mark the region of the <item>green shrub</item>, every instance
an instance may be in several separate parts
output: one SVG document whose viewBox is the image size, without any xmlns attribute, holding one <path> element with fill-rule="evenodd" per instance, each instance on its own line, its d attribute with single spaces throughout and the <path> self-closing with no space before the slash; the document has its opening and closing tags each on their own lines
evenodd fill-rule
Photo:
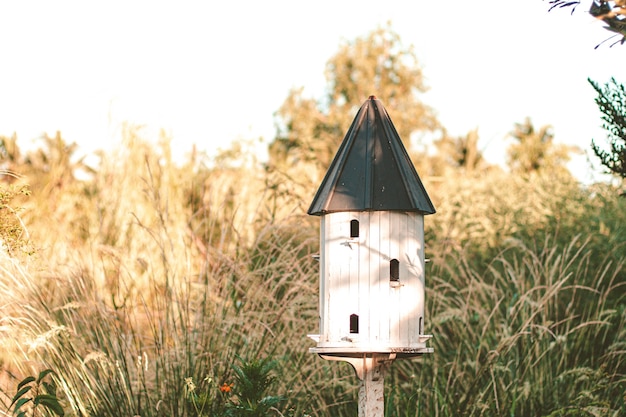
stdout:
<svg viewBox="0 0 626 417">
<path fill-rule="evenodd" d="M 59 416 L 63 417 L 65 414 L 57 394 L 57 388 L 55 383 L 46 381 L 46 377 L 55 373 L 51 370 L 47 369 L 40 372 L 37 378 L 33 376 L 29 376 L 23 379 L 17 386 L 17 391 L 13 398 L 9 408 L 13 408 L 13 414 L 18 417 L 34 416 L 41 415 L 41 409 L 44 409 Z"/>
</svg>

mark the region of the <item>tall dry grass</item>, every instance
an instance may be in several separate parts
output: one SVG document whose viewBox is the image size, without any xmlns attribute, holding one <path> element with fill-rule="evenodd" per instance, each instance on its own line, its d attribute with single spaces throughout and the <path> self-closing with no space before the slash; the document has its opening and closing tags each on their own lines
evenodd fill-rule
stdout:
<svg viewBox="0 0 626 417">
<path fill-rule="evenodd" d="M 35 206 L 26 210 L 23 219 L 40 250 L 29 259 L 15 260 L 3 252 L 0 273 L 2 390 L 10 395 L 20 377 L 49 366 L 56 371 L 68 414 L 83 416 L 178 416 L 219 415 L 226 400 L 218 388 L 235 380 L 231 366 L 238 359 L 272 358 L 277 361 L 275 394 L 286 396 L 284 415 L 345 416 L 356 414 L 356 379 L 349 365 L 324 361 L 307 351 L 314 344 L 305 337 L 318 326 L 317 266 L 311 255 L 318 251 L 317 220 L 304 215 L 304 191 L 291 194 L 287 184 L 278 184 L 257 167 L 223 159 L 207 162 L 197 155 L 181 166 L 173 162 L 165 136 L 157 148 L 142 139 L 141 131 L 128 128 L 122 148 L 103 158 L 94 177 L 48 196 L 62 212 L 40 213 Z M 427 324 L 436 353 L 410 361 L 396 361 L 386 381 L 387 416 L 621 415 L 626 413 L 625 312 L 625 203 L 605 187 L 581 188 L 578 184 L 541 177 L 522 179 L 503 174 L 495 177 L 451 178 L 426 185 L 439 211 L 427 219 Z M 191 385 L 202 397 L 202 414 L 187 400 Z"/>
<path fill-rule="evenodd" d="M 306 352 L 309 342 L 305 335 L 313 329 L 302 323 L 316 324 L 317 302 L 313 295 L 317 284 L 313 257 L 318 238 L 308 219 L 291 215 L 277 221 L 278 212 L 263 206 L 267 191 L 252 172 L 238 171 L 229 176 L 223 174 L 232 168 L 214 170 L 208 177 L 198 166 L 175 167 L 166 150 L 160 154 L 139 138 L 137 131 L 129 131 L 122 149 L 103 160 L 97 177 L 88 186 L 96 198 L 88 203 L 93 211 L 85 213 L 63 213 L 68 220 L 46 225 L 39 216 L 29 219 L 42 248 L 34 262 L 3 274 L 3 298 L 7 303 L 4 329 L 9 335 L 11 371 L 16 375 L 30 373 L 32 367 L 50 367 L 58 371 L 68 407 L 79 415 L 186 415 L 192 411 L 185 395 L 186 381 L 190 377 L 202 391 L 232 379 L 231 365 L 237 356 L 250 359 L 264 355 L 280 358 L 285 370 L 277 388 L 288 394 L 295 408 L 304 407 L 298 398 L 315 398 L 315 384 L 294 384 L 294 378 L 301 378 L 303 368 L 325 368 Z M 236 202 L 217 200 L 214 190 L 235 189 L 250 191 Z M 72 230 L 76 217 L 81 216 L 81 230 Z M 320 410 L 329 406 L 320 401 Z M 294 341 L 302 346 L 294 351 Z M 183 204 L 195 197 L 194 204 Z"/>
<path fill-rule="evenodd" d="M 623 389 L 626 385 L 626 358 L 623 353 L 626 319 L 624 315 L 624 259 L 615 262 L 609 258 L 604 260 L 599 270 L 589 270 L 590 255 L 585 241 L 578 247 L 578 239 L 574 239 L 564 249 L 548 239 L 540 248 L 530 248 L 515 240 L 481 272 L 472 269 L 463 253 L 453 255 L 447 263 L 441 262 L 433 266 L 428 293 L 431 305 L 430 316 L 436 354 L 431 363 L 426 357 L 420 388 L 422 392 L 418 405 L 423 407 L 423 415 L 521 415 L 528 416 L 573 411 L 570 415 L 620 415 L 624 410 Z M 621 294 L 617 300 L 618 310 L 608 299 L 615 293 Z"/>
<path fill-rule="evenodd" d="M 147 278 L 143 289 L 154 286 L 149 299 L 136 295 L 136 304 L 118 305 L 107 298 L 115 295 L 98 293 L 93 274 L 86 270 L 78 270 L 50 277 L 62 291 L 53 297 L 35 298 L 40 290 L 18 294 L 24 299 L 30 299 L 28 305 L 15 307 L 14 313 L 5 320 L 13 332 L 20 331 L 14 349 L 31 364 L 50 367 L 58 372 L 66 394 L 68 407 L 83 415 L 185 415 L 190 411 L 184 392 L 186 378 L 192 378 L 198 386 L 209 382 L 207 378 L 219 385 L 229 380 L 236 355 L 252 359 L 266 354 L 282 359 L 287 366 L 297 367 L 310 359 L 305 350 L 292 352 L 294 338 L 301 338 L 302 347 L 306 347 L 305 332 L 295 324 L 315 315 L 316 301 L 306 296 L 312 292 L 313 280 L 301 278 L 311 276 L 305 264 L 292 262 L 298 251 L 307 251 L 307 240 L 297 243 L 288 251 L 279 230 L 267 230 L 262 245 L 271 247 L 280 240 L 282 251 L 274 251 L 275 258 L 271 259 L 255 254 L 234 258 L 213 254 L 199 275 L 166 280 L 162 277 Z M 13 274 L 10 278 L 12 287 L 29 285 L 33 277 Z M 290 380 L 284 380 L 283 389 L 301 395 Z M 134 285 L 129 278 L 120 277 L 120 286 L 127 287 Z M 282 272 L 279 280 L 267 271 L 279 267 Z M 28 372 L 20 361 L 18 369 Z"/>
</svg>

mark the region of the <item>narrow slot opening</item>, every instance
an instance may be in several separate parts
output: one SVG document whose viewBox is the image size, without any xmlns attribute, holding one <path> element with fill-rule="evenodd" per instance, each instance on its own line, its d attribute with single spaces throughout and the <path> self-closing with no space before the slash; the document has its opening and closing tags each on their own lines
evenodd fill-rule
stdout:
<svg viewBox="0 0 626 417">
<path fill-rule="evenodd" d="M 359 318 L 357 314 L 351 314 L 350 317 L 350 334 L 359 333 Z"/>
<path fill-rule="evenodd" d="M 353 238 L 358 238 L 359 236 L 359 221 L 355 219 L 352 219 L 350 223 L 350 237 Z"/>
<path fill-rule="evenodd" d="M 423 317 L 420 317 L 419 320 L 419 332 L 418 334 L 422 335 L 423 333 Z"/>
<path fill-rule="evenodd" d="M 399 281 L 399 261 L 396 259 L 392 259 L 390 262 L 390 281 Z"/>
</svg>

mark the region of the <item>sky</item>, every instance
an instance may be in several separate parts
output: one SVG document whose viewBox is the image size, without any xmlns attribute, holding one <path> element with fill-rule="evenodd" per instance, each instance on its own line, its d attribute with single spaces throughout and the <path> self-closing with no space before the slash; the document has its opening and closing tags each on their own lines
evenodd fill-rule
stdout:
<svg viewBox="0 0 626 417">
<path fill-rule="evenodd" d="M 586 13 L 587 1 L 572 14 L 572 8 L 549 11 L 548 0 L 414 1 L 257 1 L 42 1 L 0 2 L 0 135 L 17 134 L 20 146 L 28 147 L 45 133 L 61 132 L 66 141 L 79 144 L 79 153 L 89 154 L 98 149 L 108 150 L 119 144 L 121 126 L 125 123 L 144 125 L 146 138 L 155 140 L 161 128 L 171 137 L 175 153 L 182 156 L 193 147 L 213 155 L 218 148 L 227 148 L 233 140 L 262 138 L 264 147 L 275 136 L 274 115 L 292 88 L 304 87 L 306 97 L 321 99 L 326 85 L 325 64 L 338 50 L 341 43 L 363 36 L 388 22 L 406 47 L 412 44 L 430 90 L 421 97 L 452 135 L 463 135 L 478 127 L 481 147 L 490 161 L 503 164 L 508 133 L 528 116 L 536 127 L 552 125 L 556 142 L 575 145 L 587 151 L 592 137 L 602 143 L 605 136 L 588 77 L 603 84 L 613 77 L 625 83 L 619 68 L 626 68 L 626 46 L 609 47 L 610 42 L 594 47 L 612 35 Z M 597 177 L 581 154 L 570 167 L 585 182 Z"/>
</svg>

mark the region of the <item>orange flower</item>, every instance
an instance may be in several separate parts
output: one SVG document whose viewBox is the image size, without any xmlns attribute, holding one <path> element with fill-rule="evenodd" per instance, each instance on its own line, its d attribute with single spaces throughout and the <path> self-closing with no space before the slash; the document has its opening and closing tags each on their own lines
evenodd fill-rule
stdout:
<svg viewBox="0 0 626 417">
<path fill-rule="evenodd" d="M 223 393 L 227 393 L 231 392 L 232 388 L 233 388 L 234 384 L 231 383 L 231 384 L 224 383 L 220 388 L 220 391 Z"/>
</svg>

